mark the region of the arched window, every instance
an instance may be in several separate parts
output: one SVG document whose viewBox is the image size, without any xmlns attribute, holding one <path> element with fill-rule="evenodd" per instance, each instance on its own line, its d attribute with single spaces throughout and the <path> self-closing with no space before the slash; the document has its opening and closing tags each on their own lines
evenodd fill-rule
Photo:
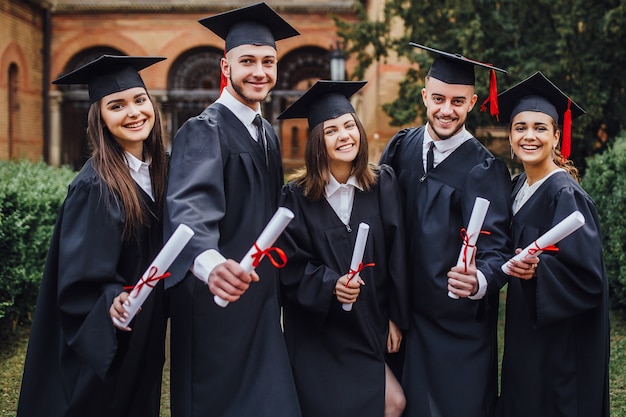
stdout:
<svg viewBox="0 0 626 417">
<path fill-rule="evenodd" d="M 201 47 L 189 50 L 177 58 L 171 67 L 168 78 L 168 104 L 170 115 L 172 137 L 187 119 L 200 113 L 219 96 L 220 74 L 220 61 L 223 55 L 221 50 L 209 47 Z"/>
</svg>

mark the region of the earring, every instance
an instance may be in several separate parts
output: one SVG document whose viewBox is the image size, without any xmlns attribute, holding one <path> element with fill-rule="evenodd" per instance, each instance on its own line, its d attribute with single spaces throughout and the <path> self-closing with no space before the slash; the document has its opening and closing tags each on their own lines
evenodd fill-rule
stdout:
<svg viewBox="0 0 626 417">
<path fill-rule="evenodd" d="M 512 146 L 510 149 L 511 158 L 512 160 L 516 157 L 515 156 Z"/>
</svg>

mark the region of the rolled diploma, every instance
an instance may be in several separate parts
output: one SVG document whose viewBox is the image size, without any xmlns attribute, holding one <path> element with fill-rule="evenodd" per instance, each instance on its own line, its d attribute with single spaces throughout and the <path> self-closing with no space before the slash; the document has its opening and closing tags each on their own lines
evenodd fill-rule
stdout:
<svg viewBox="0 0 626 417">
<path fill-rule="evenodd" d="M 185 224 L 180 224 L 175 231 L 162 248 L 151 264 L 144 273 L 142 277 L 131 291 L 128 300 L 129 305 L 124 305 L 124 308 L 129 315 L 124 324 L 114 317 L 113 321 L 120 327 L 126 327 L 134 317 L 138 310 L 148 297 L 153 287 L 152 283 L 146 283 L 150 277 L 156 277 L 164 274 L 189 241 L 194 234 L 193 230 Z"/>
<path fill-rule="evenodd" d="M 357 235 L 353 252 L 350 267 L 350 271 L 357 271 L 362 261 L 363 256 L 366 243 L 369 231 L 369 225 L 365 223 L 360 223 L 358 229 Z M 351 311 L 352 307 L 352 304 L 345 303 L 341 305 L 344 311 Z M 359 278 L 360 273 L 356 273 L 351 279 L 355 280 Z"/>
<path fill-rule="evenodd" d="M 480 197 L 476 197 L 475 201 L 466 231 L 467 239 L 463 242 L 456 266 L 465 266 L 464 257 L 465 252 L 465 256 L 466 262 L 470 262 L 476 249 L 476 243 L 480 234 L 490 203 L 490 201 Z M 450 298 L 457 299 L 460 297 L 448 290 L 448 295 Z"/>
<path fill-rule="evenodd" d="M 253 271 L 253 255 L 257 253 L 259 250 L 263 251 L 271 247 L 293 218 L 295 217 L 292 211 L 285 207 L 279 207 L 262 232 L 256 241 L 256 248 L 254 244 L 240 262 L 241 267 L 249 274 Z M 228 301 L 224 300 L 215 294 L 214 299 L 216 304 L 222 307 L 226 307 L 228 305 Z"/>
<path fill-rule="evenodd" d="M 584 217 L 580 211 L 575 211 L 565 218 L 532 243 L 522 250 L 519 254 L 515 255 L 512 259 L 519 260 L 523 260 L 532 257 L 537 257 L 542 252 L 541 248 L 546 248 L 559 242 L 584 225 L 585 221 Z M 501 266 L 502 271 L 508 274 L 510 273 L 511 261 L 509 260 Z M 532 254 L 530 252 L 533 250 L 537 251 Z"/>
</svg>

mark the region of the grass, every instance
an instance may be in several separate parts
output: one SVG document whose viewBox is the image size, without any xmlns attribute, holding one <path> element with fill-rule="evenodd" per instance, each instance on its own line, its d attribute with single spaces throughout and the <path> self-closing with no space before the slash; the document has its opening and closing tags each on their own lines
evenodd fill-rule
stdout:
<svg viewBox="0 0 626 417">
<path fill-rule="evenodd" d="M 18 328 L 11 338 L 0 340 L 0 417 L 15 416 L 20 387 L 22 370 L 28 339 L 28 328 Z M 610 376 L 610 389 L 611 417 L 626 417 L 626 313 L 614 311 L 611 314 L 611 356 L 609 368 Z M 169 406 L 169 363 L 166 363 L 164 373 L 161 417 L 170 417 Z"/>
</svg>

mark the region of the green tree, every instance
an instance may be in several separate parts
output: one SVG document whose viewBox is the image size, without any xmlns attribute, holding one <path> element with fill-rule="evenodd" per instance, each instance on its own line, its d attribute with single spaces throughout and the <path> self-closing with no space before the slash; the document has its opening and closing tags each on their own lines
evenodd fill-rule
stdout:
<svg viewBox="0 0 626 417">
<path fill-rule="evenodd" d="M 354 79 L 362 78 L 367 68 L 376 60 L 385 60 L 392 52 L 418 65 L 410 69 L 400 87 L 400 95 L 394 102 L 384 104 L 383 108 L 396 126 L 410 123 L 423 114 L 420 93 L 425 73 L 421 69 L 427 69 L 433 57 L 409 46 L 409 40 L 505 68 L 510 72 L 507 76 L 498 75 L 498 88 L 502 91 L 540 70 L 557 84 L 588 112 L 574 123 L 573 157 L 578 166 L 584 163 L 584 157 L 590 152 L 599 124 L 606 123 L 610 137 L 616 135 L 624 125 L 626 77 L 626 53 L 623 46 L 626 39 L 626 0 L 540 0 L 533 2 L 522 0 L 476 0 L 469 2 L 458 0 L 386 0 L 383 18 L 379 21 L 368 21 L 362 5 L 360 9 L 361 22 L 354 24 L 335 19 L 339 35 L 347 44 L 347 52 L 357 57 L 358 65 L 352 75 Z M 472 128 L 494 124 L 489 114 L 474 111 L 470 114 L 468 125 Z M 489 74 L 477 70 L 477 91 L 480 104 L 487 97 Z M 394 36 L 390 24 L 397 20 L 405 27 L 399 36 Z"/>
</svg>

